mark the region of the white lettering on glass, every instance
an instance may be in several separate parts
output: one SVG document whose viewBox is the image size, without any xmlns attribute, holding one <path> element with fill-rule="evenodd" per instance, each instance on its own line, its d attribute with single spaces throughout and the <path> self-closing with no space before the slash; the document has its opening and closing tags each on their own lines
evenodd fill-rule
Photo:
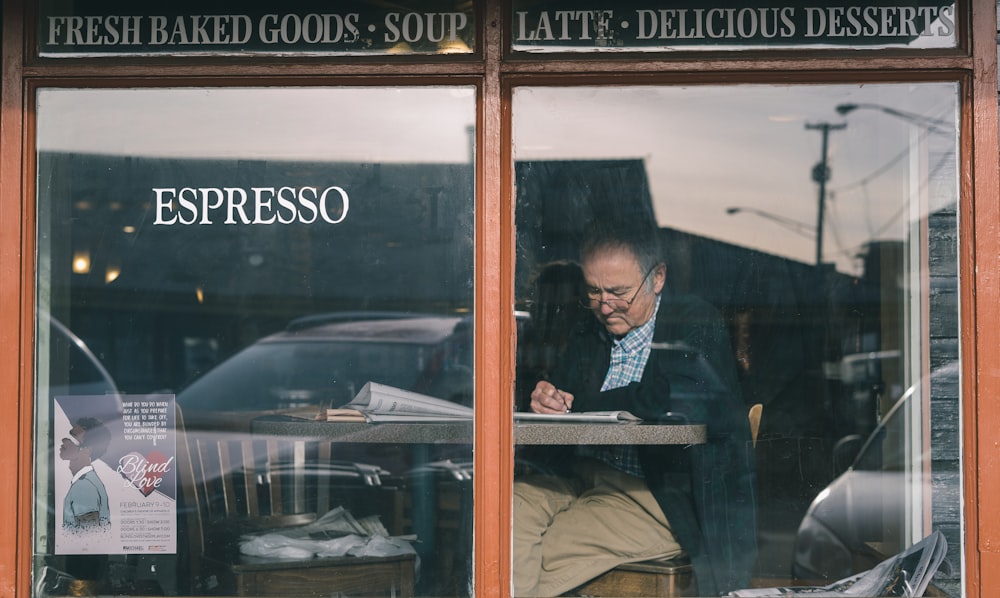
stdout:
<svg viewBox="0 0 1000 598">
<path fill-rule="evenodd" d="M 338 224 L 346 220 L 350 207 L 349 194 L 340 186 L 331 186 L 321 189 L 315 186 L 283 187 L 253 187 L 248 190 L 237 187 L 180 187 L 153 188 L 155 217 L 153 224 L 160 226 L 183 225 L 209 225 L 217 223 L 228 225 L 285 225 L 294 223 L 313 224 L 321 220 L 330 224 Z"/>
<path fill-rule="evenodd" d="M 357 12 L 344 15 L 334 14 L 317 14 L 313 13 L 302 16 L 291 14 L 282 15 L 268 14 L 262 17 L 258 26 L 258 34 L 260 41 L 266 44 L 295 44 L 303 41 L 310 44 L 350 43 L 358 40 L 360 36 L 358 25 L 360 16 Z"/>
<path fill-rule="evenodd" d="M 528 22 L 528 12 L 520 11 L 516 13 L 516 41 L 534 41 L 607 40 L 611 38 L 611 20 L 614 15 L 614 10 L 590 10 L 568 11 L 540 11 L 532 24 Z"/>
<path fill-rule="evenodd" d="M 384 42 L 393 43 L 404 41 L 411 43 L 425 41 L 436 43 L 446 40 L 453 41 L 458 38 L 458 32 L 468 24 L 468 19 L 465 13 L 458 12 L 436 13 L 418 13 L 414 12 L 406 13 L 391 12 L 386 14 L 384 22 L 387 31 L 384 37 Z"/>
<path fill-rule="evenodd" d="M 800 36 L 809 39 L 849 38 L 910 38 L 918 36 L 952 36 L 954 31 L 953 6 L 858 6 L 804 6 L 723 8 L 719 7 L 664 9 L 635 9 L 632 19 L 612 20 L 617 13 L 608 10 L 569 11 L 565 10 L 515 11 L 512 34 L 515 42 L 568 42 L 612 39 L 615 35 L 614 27 L 629 31 L 637 43 L 653 40 L 755 40 L 792 39 Z"/>
</svg>

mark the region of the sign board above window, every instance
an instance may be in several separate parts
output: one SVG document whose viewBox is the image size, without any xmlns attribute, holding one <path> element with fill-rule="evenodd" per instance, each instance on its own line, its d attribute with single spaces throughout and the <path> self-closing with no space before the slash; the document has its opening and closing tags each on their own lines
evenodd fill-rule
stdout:
<svg viewBox="0 0 1000 598">
<path fill-rule="evenodd" d="M 318 55 L 325 56 L 470 54 L 475 51 L 475 4 L 473 0 L 406 0 L 389 4 L 373 0 L 352 0 L 334 3 L 306 0 L 237 5 L 221 0 L 137 3 L 124 0 L 89 1 L 40 0 L 37 36 L 40 57 L 176 55 Z M 942 0 L 816 0 L 807 4 L 791 0 L 767 0 L 751 3 L 727 0 L 512 0 L 509 27 L 511 48 L 517 53 L 620 51 L 661 52 L 702 50 L 803 49 L 954 48 L 957 44 L 955 2 Z"/>
<path fill-rule="evenodd" d="M 473 2 L 461 0 L 406 0 L 390 3 L 368 0 L 339 1 L 334 3 L 315 0 L 286 0 L 279 2 L 234 3 L 224 0 L 134 2 L 119 0 L 72 2 L 61 0 L 41 0 L 39 13 L 37 39 L 40 57 L 174 55 L 361 55 L 473 53 L 475 45 L 475 23 Z"/>
<path fill-rule="evenodd" d="M 738 0 L 672 0 L 664 3 L 651 0 L 514 0 L 511 18 L 512 49 L 525 52 L 646 51 L 762 49 L 887 48 L 950 48 L 956 46 L 955 3 L 935 0 L 818 0 L 806 3 L 793 0 L 768 0 L 753 2 Z"/>
</svg>

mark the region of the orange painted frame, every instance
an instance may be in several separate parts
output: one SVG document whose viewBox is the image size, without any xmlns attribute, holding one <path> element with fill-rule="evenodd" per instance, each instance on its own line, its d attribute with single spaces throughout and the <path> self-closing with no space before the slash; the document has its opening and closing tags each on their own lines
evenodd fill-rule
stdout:
<svg viewBox="0 0 1000 598">
<path fill-rule="evenodd" d="M 983 0 L 976 0 L 971 7 L 971 52 L 974 62 L 972 91 L 968 94 L 963 129 L 973 132 L 969 158 L 963 161 L 963 200 L 967 195 L 975 199 L 961 202 L 960 221 L 972 224 L 972 231 L 966 224 L 960 247 L 960 280 L 972 281 L 961 290 L 963 373 L 964 459 L 966 538 L 965 542 L 967 595 L 985 598 L 1000 585 L 1000 521 L 994 515 L 1000 507 L 1000 435 L 997 431 L 1000 420 L 1000 401 L 994 400 L 1000 388 L 1000 346 L 997 323 L 1000 319 L 1000 184 L 998 180 L 998 137 L 997 104 L 996 4 Z"/>
<path fill-rule="evenodd" d="M 16 148 L 12 151 L 0 151 L 0 277 L 5 283 L 0 285 L 0 343 L 9 348 L 9 357 L 0 363 L 0 391 L 10 398 L 0 402 L 0 416 L 16 425 L 0 438 L 0 470 L 15 473 L 8 476 L 0 490 L 0 525 L 6 540 L 0 546 L 0 596 L 28 595 L 30 584 L 30 551 L 31 425 L 30 390 L 32 370 L 31 297 L 23 276 L 25 269 L 23 260 L 25 236 L 30 235 L 30 226 L 23 217 L 21 193 L 23 176 L 20 147 L 23 123 L 20 40 L 20 5 L 5 5 L 0 60 L 0 148 Z"/>
<path fill-rule="evenodd" d="M 357 61 L 310 62 L 291 66 L 276 62 L 228 64 L 209 60 L 151 66 L 125 60 L 118 63 L 33 60 L 25 50 L 25 6 L 20 0 L 3 1 L 0 114 L 0 346 L 8 347 L 8 358 L 0 362 L 0 421 L 17 423 L 0 436 L 0 471 L 6 472 L 0 492 L 0 596 L 31 596 L 31 564 L 34 258 L 33 163 L 30 152 L 33 135 L 33 103 L 29 94 L 37 80 L 65 82 L 94 76 L 116 86 L 154 75 L 166 82 L 170 77 L 226 79 L 283 77 L 291 84 L 310 78 L 342 75 L 446 79 L 452 75 L 481 78 L 477 134 L 477 268 L 476 353 L 477 395 L 483 408 L 476 422 L 476 479 L 475 580 L 477 596 L 508 596 L 510 575 L 509 542 L 512 453 L 510 413 L 513 377 L 514 325 L 511 317 L 513 266 L 509 86 L 516 81 L 554 81 L 553 75 L 607 82 L 674 71 L 688 78 L 731 82 L 756 80 L 813 81 L 833 75 L 864 80 L 884 80 L 888 73 L 904 77 L 949 78 L 963 82 L 960 261 L 962 337 L 967 596 L 988 598 L 991 589 L 1000 587 L 1000 520 L 988 516 L 1000 508 L 1000 402 L 988 398 L 1000 395 L 1000 206 L 1000 150 L 997 103 L 996 4 L 987 0 L 959 0 L 967 43 L 963 50 L 921 54 L 883 53 L 710 55 L 665 60 L 660 57 L 561 60 L 515 59 L 502 51 L 507 3 L 502 0 L 482 2 L 479 35 L 483 50 L 477 60 L 410 62 L 391 65 Z"/>
</svg>

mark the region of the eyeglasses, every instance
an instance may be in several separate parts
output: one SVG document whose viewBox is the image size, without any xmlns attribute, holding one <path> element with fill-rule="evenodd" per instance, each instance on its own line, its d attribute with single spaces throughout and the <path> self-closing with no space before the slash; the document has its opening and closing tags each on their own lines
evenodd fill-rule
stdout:
<svg viewBox="0 0 1000 598">
<path fill-rule="evenodd" d="M 602 289 L 594 288 L 587 289 L 585 298 L 581 300 L 581 306 L 591 309 L 598 308 L 601 304 L 605 304 L 615 312 L 624 312 L 629 309 L 638 296 L 648 278 L 655 270 L 657 266 L 653 266 L 644 275 L 632 296 L 628 300 L 622 297 L 616 296 L 606 300 L 601 299 L 602 295 L 606 292 Z M 607 291 L 609 294 L 616 295 L 613 292 Z"/>
</svg>

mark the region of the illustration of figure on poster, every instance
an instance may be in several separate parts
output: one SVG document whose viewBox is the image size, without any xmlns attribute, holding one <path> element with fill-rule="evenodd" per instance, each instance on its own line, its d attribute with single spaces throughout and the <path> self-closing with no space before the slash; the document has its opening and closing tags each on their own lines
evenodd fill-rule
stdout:
<svg viewBox="0 0 1000 598">
<path fill-rule="evenodd" d="M 174 395 L 98 395 L 94 396 L 65 396 L 55 398 L 54 442 L 59 459 L 66 462 L 66 467 L 55 466 L 56 513 L 63 513 L 62 525 L 56 528 L 56 554 L 77 554 L 174 553 L 176 549 L 176 496 Z"/>
<path fill-rule="evenodd" d="M 69 432 L 61 441 L 59 448 L 59 458 L 67 462 L 72 478 L 63 502 L 63 527 L 71 530 L 85 531 L 110 525 L 110 511 L 107 492 L 104 483 L 93 467 L 93 462 L 103 457 L 111 440 L 109 431 L 99 419 L 92 417 L 82 417 L 74 422 Z"/>
</svg>

